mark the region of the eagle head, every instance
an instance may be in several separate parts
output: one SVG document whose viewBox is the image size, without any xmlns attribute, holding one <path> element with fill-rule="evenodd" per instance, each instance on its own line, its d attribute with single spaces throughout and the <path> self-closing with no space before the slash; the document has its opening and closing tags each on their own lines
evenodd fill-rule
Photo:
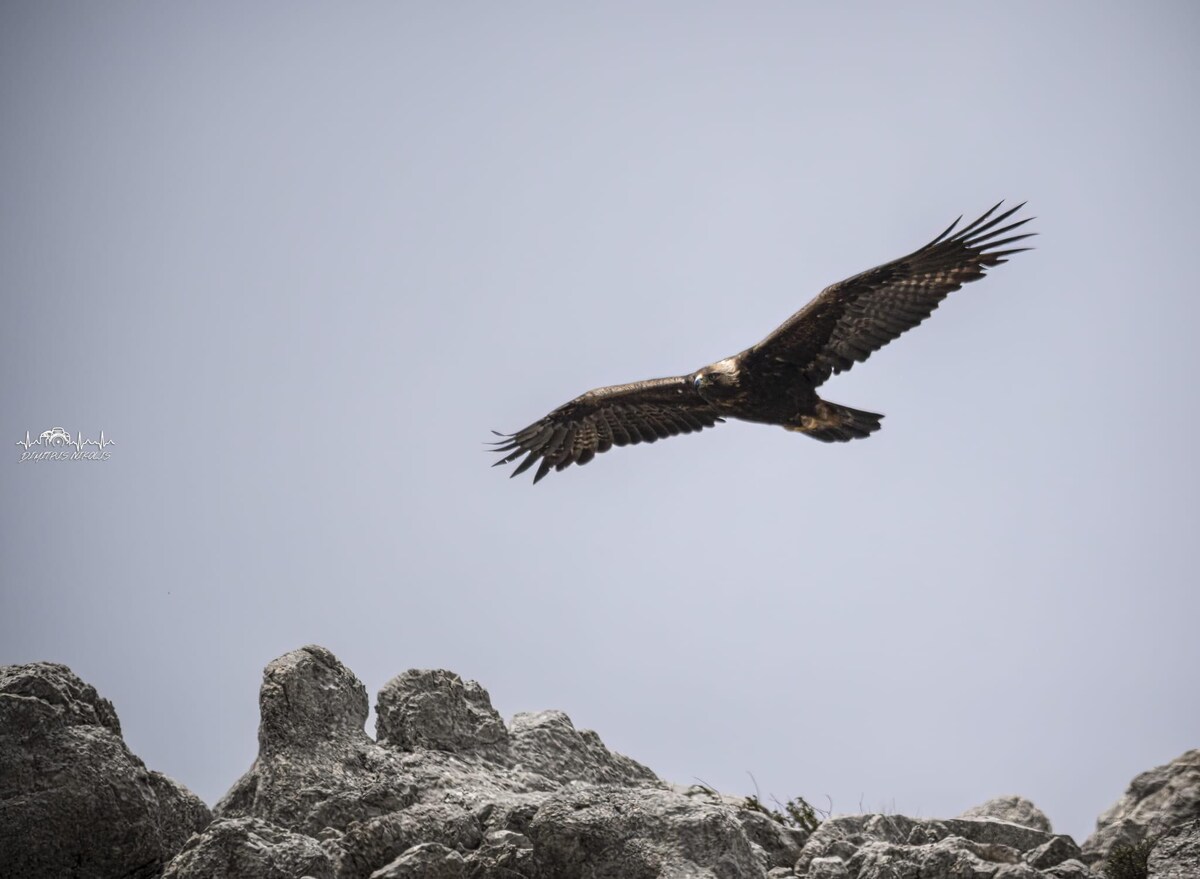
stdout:
<svg viewBox="0 0 1200 879">
<path fill-rule="evenodd" d="M 740 371 L 735 358 L 728 358 L 705 367 L 692 375 L 693 386 L 706 401 L 715 402 L 732 398 L 740 394 Z"/>
</svg>

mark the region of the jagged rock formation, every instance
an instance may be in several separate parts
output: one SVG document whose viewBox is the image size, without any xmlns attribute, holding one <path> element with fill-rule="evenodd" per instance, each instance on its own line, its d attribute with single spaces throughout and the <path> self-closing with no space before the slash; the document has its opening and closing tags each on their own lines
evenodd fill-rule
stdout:
<svg viewBox="0 0 1200 879">
<path fill-rule="evenodd" d="M 661 876 L 700 876 L 730 879 L 765 875 L 764 865 L 731 810 L 716 805 L 699 804 L 670 790 L 625 788 L 607 785 L 576 791 L 566 791 L 549 799 L 538 811 L 530 827 L 535 863 L 543 875 L 575 879 L 607 877 L 614 879 L 654 879 Z"/>
<path fill-rule="evenodd" d="M 422 843 L 411 848 L 384 867 L 372 873 L 370 879 L 463 879 L 466 875 L 466 862 L 456 850 L 437 843 Z"/>
<path fill-rule="evenodd" d="M 1082 845 L 1083 861 L 1094 864 L 1100 864 L 1115 847 L 1133 845 L 1160 835 L 1180 824 L 1200 818 L 1200 748 L 1188 751 L 1169 763 L 1140 774 L 1133 779 L 1123 796 L 1097 819 L 1097 829 Z"/>
<path fill-rule="evenodd" d="M 380 692 L 377 703 L 376 737 L 379 744 L 405 751 L 421 748 L 453 752 L 466 750 L 502 754 L 507 745 L 508 731 L 502 719 L 491 705 L 489 694 L 476 682 L 463 680 L 452 672 L 441 670 L 408 670 L 389 681 Z"/>
<path fill-rule="evenodd" d="M 277 879 L 334 879 L 333 862 L 315 839 L 289 831 L 255 818 L 227 818 L 214 821 L 203 833 L 192 836 L 184 848 L 166 869 L 161 879 Z"/>
<path fill-rule="evenodd" d="M 111 879 L 149 879 L 157 876 L 194 831 L 204 828 L 211 818 L 208 808 L 197 797 L 165 775 L 151 771 L 126 747 L 114 706 L 63 665 L 47 663 L 0 667 L 0 875 L 32 879 Z"/>
<path fill-rule="evenodd" d="M 1200 876 L 1200 819 L 1175 825 L 1159 837 L 1150 853 L 1148 861 L 1148 879 L 1193 879 Z"/>
<path fill-rule="evenodd" d="M 630 758 L 608 751 L 596 733 L 590 730 L 576 730 L 565 712 L 553 711 L 517 713 L 513 720 L 510 741 L 510 753 L 521 767 L 561 783 L 574 781 L 598 784 L 658 783 L 659 779 L 651 770 Z"/>
<path fill-rule="evenodd" d="M 798 875 L 808 877 L 845 875 L 851 877 L 919 876 L 923 879 L 992 879 L 1036 879 L 1043 876 L 1089 876 L 1087 869 L 1079 860 L 1079 850 L 1070 837 L 987 817 L 938 820 L 879 815 L 858 815 L 831 818 L 822 823 L 805 845 L 793 871 Z"/>
<path fill-rule="evenodd" d="M 1008 795 L 991 799 L 962 813 L 959 818 L 992 818 L 1044 831 L 1048 833 L 1052 831 L 1051 821 L 1039 808 L 1026 798 L 1014 795 Z"/>
<path fill-rule="evenodd" d="M 265 667 L 260 695 L 259 753 L 252 767 L 213 808 L 219 817 L 255 817 L 313 837 L 401 809 L 415 802 L 416 792 L 394 753 L 379 746 L 363 730 L 369 712 L 366 691 L 362 683 L 325 648 L 308 646 L 279 657 Z"/>
<path fill-rule="evenodd" d="M 308 646 L 271 662 L 264 676 L 259 756 L 253 768 L 216 807 L 220 816 L 254 816 L 321 841 L 339 879 L 430 875 L 556 879 L 691 877 L 764 879 L 784 875 L 886 875 L 886 869 L 919 869 L 934 879 L 948 871 L 989 878 L 1003 866 L 1009 879 L 1050 875 L 1089 875 L 1072 840 L 1049 833 L 1049 822 L 1032 804 L 1018 798 L 996 799 L 975 812 L 1019 820 L 1020 824 L 985 818 L 919 822 L 864 816 L 827 822 L 812 836 L 736 799 L 699 788 L 673 789 L 636 761 L 609 751 L 594 732 L 576 730 L 563 712 L 521 713 L 506 727 L 482 686 L 444 670 L 412 670 L 391 679 L 379 694 L 375 743 L 361 731 L 367 712 L 363 685 L 326 650 Z"/>
<path fill-rule="evenodd" d="M 744 798 L 721 795 L 703 786 L 669 786 L 639 763 L 609 750 L 594 732 L 578 729 L 558 711 L 519 714 L 506 726 L 482 687 L 445 670 L 412 670 L 390 680 L 378 695 L 377 741 L 365 733 L 367 689 L 330 651 L 310 645 L 277 658 L 263 671 L 258 757 L 215 808 L 216 821 L 192 794 L 143 766 L 124 746 L 113 707 L 63 666 L 39 664 L 0 670 L 0 877 L 166 879 L 810 879 L 1097 879 L 1099 872 L 1070 837 L 1053 833 L 1046 815 L 1021 797 L 998 797 L 949 820 L 877 815 L 832 817 L 810 832 Z M 1125 798 L 1104 815 L 1090 846 L 1093 861 L 1124 840 L 1158 839 L 1149 859 L 1152 879 L 1200 876 L 1200 815 L 1196 815 L 1200 750 L 1136 778 Z"/>
</svg>

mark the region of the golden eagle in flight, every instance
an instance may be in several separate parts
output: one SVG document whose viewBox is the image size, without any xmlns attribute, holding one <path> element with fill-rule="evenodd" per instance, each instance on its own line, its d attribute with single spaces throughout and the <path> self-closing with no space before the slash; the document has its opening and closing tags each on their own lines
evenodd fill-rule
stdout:
<svg viewBox="0 0 1200 879">
<path fill-rule="evenodd" d="M 534 483 L 551 471 L 584 464 L 612 447 L 648 442 L 710 427 L 729 418 L 781 426 L 825 442 L 840 442 L 866 437 L 878 429 L 882 416 L 820 399 L 815 391 L 832 375 L 844 371 L 927 318 L 948 294 L 984 276 L 987 268 L 1006 262 L 1005 258 L 1028 247 L 1001 249 L 1035 233 L 1004 236 L 1033 218 L 1005 223 L 1023 204 L 992 217 L 1002 203 L 955 233 L 961 217 L 930 243 L 910 254 L 829 286 L 762 341 L 740 353 L 686 375 L 610 386 L 588 391 L 515 434 L 503 434 L 493 450 L 506 455 L 495 464 L 507 464 L 525 456 L 511 475 L 518 475 L 539 462 Z"/>
</svg>

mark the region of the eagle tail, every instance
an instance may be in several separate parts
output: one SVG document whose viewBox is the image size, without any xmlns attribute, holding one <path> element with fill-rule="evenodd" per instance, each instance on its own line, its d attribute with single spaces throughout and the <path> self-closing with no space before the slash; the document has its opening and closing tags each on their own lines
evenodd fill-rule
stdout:
<svg viewBox="0 0 1200 879">
<path fill-rule="evenodd" d="M 855 439 L 864 438 L 880 428 L 883 415 L 869 412 L 825 401 L 819 399 L 815 414 L 799 415 L 793 425 L 787 425 L 787 429 L 801 432 L 823 442 L 844 442 Z"/>
</svg>

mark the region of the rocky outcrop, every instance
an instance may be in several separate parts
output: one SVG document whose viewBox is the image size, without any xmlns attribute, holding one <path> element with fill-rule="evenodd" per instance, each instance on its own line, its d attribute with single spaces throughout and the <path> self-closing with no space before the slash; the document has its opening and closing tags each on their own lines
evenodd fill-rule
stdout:
<svg viewBox="0 0 1200 879">
<path fill-rule="evenodd" d="M 375 744 L 363 730 L 369 710 L 365 686 L 331 654 L 322 647 L 308 646 L 279 657 L 266 666 L 260 691 L 259 753 L 251 768 L 216 805 L 214 812 L 222 818 L 255 817 L 287 829 L 315 837 L 329 830 L 342 831 L 355 821 L 369 820 L 413 804 L 416 792 L 394 753 Z"/>
<path fill-rule="evenodd" d="M 492 707 L 488 693 L 476 682 L 462 680 L 457 674 L 443 670 L 409 670 L 395 677 L 385 685 L 378 695 L 376 729 L 376 738 L 380 744 L 406 751 L 422 748 L 453 752 L 474 751 L 502 753 L 507 745 L 508 732 L 501 717 Z"/>
<path fill-rule="evenodd" d="M 672 790 L 698 803 L 720 806 L 733 815 L 752 844 L 759 863 L 766 870 L 786 868 L 789 874 L 810 835 L 809 831 L 801 828 L 778 812 L 771 813 L 759 804 L 754 804 L 747 797 L 724 795 L 702 785 L 681 786 L 671 785 Z"/>
<path fill-rule="evenodd" d="M 371 874 L 370 879 L 463 879 L 466 875 L 466 862 L 456 850 L 436 843 L 423 843 L 407 850 L 386 866 Z"/>
<path fill-rule="evenodd" d="M 381 689 L 377 705 L 377 742 L 362 730 L 367 716 L 366 691 L 359 680 L 324 648 L 309 646 L 282 656 L 266 666 L 260 697 L 259 753 L 253 766 L 215 808 L 222 818 L 256 818 L 320 842 L 340 879 L 364 879 L 385 868 L 394 876 L 429 868 L 428 858 L 439 859 L 437 870 L 458 870 L 456 857 L 441 857 L 436 846 L 455 852 L 472 877 L 508 876 L 533 868 L 537 847 L 530 841 L 535 819 L 554 795 L 604 783 L 617 784 L 632 797 L 642 787 L 664 787 L 649 769 L 606 748 L 594 732 L 577 730 L 563 712 L 521 715 L 507 728 L 481 685 L 444 670 L 412 670 L 395 677 Z"/>
<path fill-rule="evenodd" d="M 470 853 L 467 860 L 468 874 L 473 879 L 509 879 L 533 875 L 533 844 L 525 835 L 512 831 L 500 830 L 489 833 L 480 847 Z"/>
<path fill-rule="evenodd" d="M 256 818 L 227 818 L 214 821 L 203 833 L 193 836 L 163 874 L 162 879 L 283 879 L 334 879 L 332 860 L 314 839 L 276 826 Z"/>
<path fill-rule="evenodd" d="M 1048 817 L 1035 805 L 1029 800 L 1020 796 L 1010 795 L 991 799 L 962 813 L 959 818 L 990 818 L 1017 824 L 1051 833 L 1052 826 Z"/>
<path fill-rule="evenodd" d="M 834 817 L 822 823 L 805 845 L 793 872 L 812 879 L 845 875 L 857 879 L 898 876 L 918 876 L 925 879 L 1032 879 L 1047 875 L 1085 879 L 1093 875 L 1079 859 L 1079 849 L 1069 837 L 989 817 L 938 820 L 879 815 Z"/>
<path fill-rule="evenodd" d="M 774 812 L 753 799 L 723 795 L 703 786 L 668 786 L 646 767 L 607 748 L 594 731 L 576 729 L 565 713 L 554 711 L 519 714 L 506 726 L 481 685 L 444 670 L 412 670 L 391 679 L 378 694 L 376 741 L 363 730 L 369 710 L 365 686 L 327 650 L 309 645 L 268 664 L 260 693 L 259 753 L 250 769 L 215 806 L 216 821 L 195 797 L 163 775 L 148 771 L 125 747 L 113 707 L 63 666 L 38 664 L 0 670 L 0 876 L 144 879 L 417 879 L 1005 879 L 1098 879 L 1102 858 L 1119 846 L 1140 842 L 1152 879 L 1200 877 L 1200 750 L 1137 777 L 1124 798 L 1100 819 L 1097 832 L 1083 852 L 1069 836 L 1052 834 L 1049 819 L 1028 800 L 1013 796 L 991 799 L 956 818 L 937 820 L 881 815 L 838 816 L 819 823 L 801 808 Z"/>
<path fill-rule="evenodd" d="M 1134 845 L 1161 835 L 1177 825 L 1200 818 L 1200 748 L 1189 751 L 1167 764 L 1154 768 L 1135 777 L 1122 797 L 1098 818 L 1096 830 L 1082 845 L 1083 859 L 1090 863 L 1101 863 L 1114 848 Z"/>
<path fill-rule="evenodd" d="M 126 747 L 114 706 L 62 664 L 45 663 L 0 667 L 0 874 L 27 879 L 110 879 L 149 879 L 157 876 L 193 832 L 207 825 L 211 817 L 204 803 L 172 779 L 150 770 Z"/>
<path fill-rule="evenodd" d="M 1148 862 L 1148 879 L 1193 879 L 1200 876 L 1200 820 L 1175 825 L 1159 837 L 1149 855 Z"/>
<path fill-rule="evenodd" d="M 565 713 L 554 710 L 516 714 L 512 722 L 510 754 L 524 768 L 561 783 L 576 781 L 598 784 L 618 784 L 631 785 L 659 782 L 657 776 L 648 768 L 625 756 L 611 752 L 605 747 L 596 733 L 590 730 L 577 731 Z"/>
<path fill-rule="evenodd" d="M 731 810 L 715 805 L 697 803 L 670 790 L 641 790 L 612 786 L 598 786 L 579 791 L 566 791 L 549 799 L 538 811 L 532 823 L 533 859 L 541 875 L 570 879 L 609 877 L 616 879 L 654 879 L 661 876 L 708 876 L 724 879 L 765 876 L 764 866 Z"/>
<path fill-rule="evenodd" d="M 484 836 L 479 820 L 460 806 L 442 803 L 433 805 L 421 804 L 362 822 L 353 823 L 346 833 L 328 845 L 337 860 L 339 879 L 365 879 L 382 865 L 387 864 L 417 845 L 425 843 L 437 844 L 455 850 L 468 851 L 478 848 Z"/>
</svg>

